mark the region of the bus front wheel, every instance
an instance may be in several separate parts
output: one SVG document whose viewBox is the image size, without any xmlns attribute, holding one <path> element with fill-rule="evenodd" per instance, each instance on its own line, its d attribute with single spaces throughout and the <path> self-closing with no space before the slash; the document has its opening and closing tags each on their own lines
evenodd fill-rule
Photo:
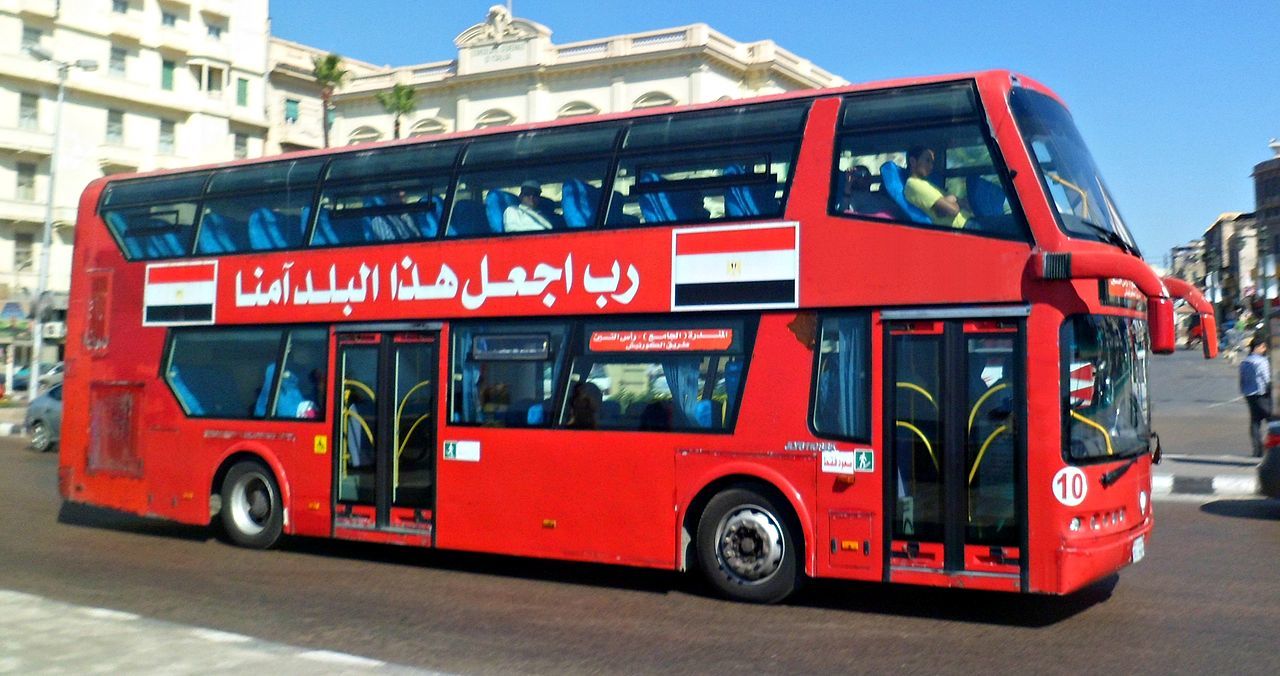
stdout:
<svg viewBox="0 0 1280 676">
<path fill-rule="evenodd" d="M 221 487 L 221 519 L 228 537 L 235 543 L 241 546 L 260 549 L 265 549 L 274 545 L 282 534 L 283 508 L 278 486 L 271 472 L 263 465 L 254 461 L 244 461 L 236 464 L 228 471 Z"/>
<path fill-rule="evenodd" d="M 700 518 L 697 531 L 697 548 L 699 564 L 704 575 L 719 593 L 731 599 L 756 603 L 775 603 L 784 599 L 794 591 L 799 581 L 798 554 L 793 527 L 787 518 L 789 513 L 779 508 L 772 499 L 748 488 L 733 488 L 718 494 L 710 500 Z"/>
</svg>

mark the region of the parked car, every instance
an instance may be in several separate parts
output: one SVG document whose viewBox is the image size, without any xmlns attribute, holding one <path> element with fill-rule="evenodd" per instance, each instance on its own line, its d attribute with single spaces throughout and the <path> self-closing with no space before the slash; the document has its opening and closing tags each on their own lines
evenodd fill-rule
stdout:
<svg viewBox="0 0 1280 676">
<path fill-rule="evenodd" d="M 55 449 L 59 441 L 62 413 L 62 384 L 59 383 L 35 399 L 28 407 L 25 419 L 25 425 L 30 435 L 32 447 L 39 452 L 45 452 Z"/>
<path fill-rule="evenodd" d="M 1259 489 L 1262 494 L 1273 499 L 1280 498 L 1280 422 L 1269 422 L 1264 455 L 1259 467 Z"/>
<path fill-rule="evenodd" d="M 25 392 L 28 388 L 30 377 L 30 365 L 26 365 L 14 371 L 13 382 L 13 391 L 18 392 L 20 391 Z M 55 373 L 57 374 L 57 382 L 61 382 L 63 363 L 59 361 L 57 364 L 45 363 L 40 363 L 40 371 L 42 374 L 42 382 L 49 382 L 44 379 Z"/>
</svg>

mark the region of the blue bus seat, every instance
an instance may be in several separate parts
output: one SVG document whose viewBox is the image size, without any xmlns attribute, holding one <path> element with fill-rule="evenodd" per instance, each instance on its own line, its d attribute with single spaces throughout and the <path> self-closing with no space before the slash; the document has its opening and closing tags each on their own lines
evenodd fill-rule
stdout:
<svg viewBox="0 0 1280 676">
<path fill-rule="evenodd" d="M 413 214 L 413 219 L 419 231 L 421 237 L 431 239 L 437 236 L 443 210 L 443 198 L 439 196 L 432 196 L 428 208 L 424 211 L 418 211 Z"/>
<path fill-rule="evenodd" d="M 731 186 L 726 193 L 725 199 L 726 215 L 730 217 L 750 217 L 776 213 L 778 202 L 774 195 L 776 188 L 771 184 L 747 185 Z M 734 164 L 726 167 L 722 175 L 727 176 L 744 175 L 748 173 L 743 165 Z"/>
<path fill-rule="evenodd" d="M 678 190 L 672 192 L 660 191 L 640 193 L 639 200 L 643 221 L 647 223 L 661 223 L 694 220 L 700 220 L 706 216 L 700 193 L 686 190 Z M 639 178 L 639 183 L 649 183 L 662 181 L 661 176 L 655 172 L 648 171 L 642 173 Z"/>
<path fill-rule="evenodd" d="M 281 228 L 280 218 L 277 213 L 265 207 L 259 207 L 250 214 L 248 225 L 249 247 L 253 250 L 267 250 L 284 248 L 286 244 Z"/>
<path fill-rule="evenodd" d="M 1003 215 L 1006 202 L 1004 193 L 1000 186 L 980 175 L 971 175 L 966 180 L 966 187 L 969 205 L 976 217 L 990 217 Z"/>
<path fill-rule="evenodd" d="M 490 233 L 484 205 L 474 200 L 463 200 L 454 203 L 448 222 L 447 235 L 452 236 L 465 236 L 485 234 Z"/>
<path fill-rule="evenodd" d="M 906 170 L 891 160 L 881 164 L 880 171 L 882 187 L 888 195 L 908 217 L 912 221 L 925 224 L 932 223 L 932 219 L 922 210 L 906 200 L 905 193 Z"/>
<path fill-rule="evenodd" d="M 212 212 L 207 212 L 202 219 L 197 249 L 198 253 L 224 253 L 233 252 L 238 250 L 228 228 L 229 219 Z"/>
<path fill-rule="evenodd" d="M 182 404 L 185 404 L 188 414 L 198 416 L 203 414 L 203 408 L 200 402 L 185 382 L 177 366 L 171 366 L 169 370 L 169 381 L 174 392 Z"/>
<path fill-rule="evenodd" d="M 503 220 L 504 211 L 509 207 L 519 204 L 519 197 L 507 191 L 494 189 L 489 191 L 485 198 L 485 211 L 490 231 L 495 233 L 504 231 Z"/>
<path fill-rule="evenodd" d="M 570 179 L 565 182 L 563 188 L 562 203 L 565 225 L 570 228 L 583 228 L 594 224 L 596 211 L 602 192 L 599 188 L 594 187 L 579 179 Z"/>
</svg>

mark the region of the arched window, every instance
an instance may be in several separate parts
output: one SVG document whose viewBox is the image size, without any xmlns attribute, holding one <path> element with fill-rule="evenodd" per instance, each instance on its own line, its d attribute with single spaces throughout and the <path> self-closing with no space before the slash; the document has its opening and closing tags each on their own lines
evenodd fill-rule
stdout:
<svg viewBox="0 0 1280 676">
<path fill-rule="evenodd" d="M 515 121 L 515 117 L 509 112 L 499 109 L 490 109 L 479 116 L 476 121 L 475 126 L 476 129 L 508 125 Z"/>
<path fill-rule="evenodd" d="M 408 136 L 413 137 L 439 134 L 447 132 L 447 126 L 442 122 L 433 118 L 427 118 L 414 123 L 410 130 Z"/>
<path fill-rule="evenodd" d="M 674 105 L 678 102 L 672 97 L 662 92 L 654 91 L 642 95 L 633 102 L 633 109 L 639 109 Z"/>
<path fill-rule="evenodd" d="M 382 134 L 377 129 L 367 126 L 361 126 L 351 132 L 348 138 L 348 144 L 357 144 L 381 140 Z"/>
<path fill-rule="evenodd" d="M 562 118 L 586 115 L 594 115 L 600 113 L 600 109 L 589 103 L 581 101 L 575 101 L 564 105 L 559 110 L 557 114 L 557 118 Z"/>
</svg>

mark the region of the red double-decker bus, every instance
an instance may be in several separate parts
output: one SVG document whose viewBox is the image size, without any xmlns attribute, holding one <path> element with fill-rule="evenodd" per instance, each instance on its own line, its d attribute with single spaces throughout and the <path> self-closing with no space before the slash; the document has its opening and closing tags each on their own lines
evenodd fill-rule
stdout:
<svg viewBox="0 0 1280 676">
<path fill-rule="evenodd" d="M 1142 558 L 1152 525 L 1150 497 L 1153 450 L 1146 367 L 1150 353 L 1173 351 L 1173 298 L 1207 308 L 1191 287 L 1161 280 L 1142 259 L 1064 105 L 1045 86 L 1008 72 L 983 72 L 463 133 L 96 181 L 82 195 L 72 285 L 59 490 L 66 499 L 192 524 L 219 520 L 233 542 L 267 548 L 288 534 L 702 572 L 726 597 L 754 601 L 780 601 L 806 576 L 1060 594 L 1073 591 Z"/>
</svg>

